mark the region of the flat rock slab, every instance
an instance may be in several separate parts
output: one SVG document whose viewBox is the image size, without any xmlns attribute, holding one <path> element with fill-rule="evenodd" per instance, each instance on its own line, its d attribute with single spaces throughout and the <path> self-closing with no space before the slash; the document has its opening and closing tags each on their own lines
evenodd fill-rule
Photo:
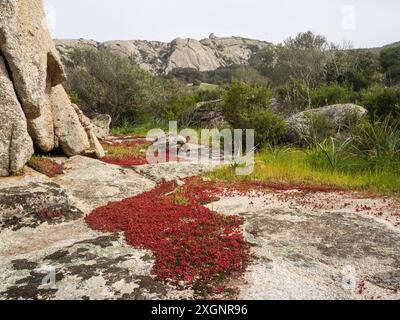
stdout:
<svg viewBox="0 0 400 320">
<path fill-rule="evenodd" d="M 211 171 L 216 167 L 216 164 L 208 163 L 210 164 L 202 164 L 190 162 L 170 162 L 168 163 L 164 163 L 147 165 L 139 166 L 134 167 L 134 170 L 138 173 L 149 178 L 150 179 L 157 182 L 157 183 L 175 181 L 173 180 L 197 176 Z"/>
<path fill-rule="evenodd" d="M 131 169 L 106 164 L 96 160 L 79 156 L 68 159 L 58 159 L 66 168 L 66 174 L 51 179 L 28 168 L 24 176 L 0 179 L 1 226 L 0 233 L 0 299 L 180 299 L 193 297 L 191 291 L 175 289 L 155 280 L 151 273 L 154 262 L 154 258 L 150 252 L 135 249 L 125 244 L 123 235 L 97 232 L 87 226 L 84 216 L 92 210 L 111 201 L 116 201 L 139 194 L 156 186 L 155 182 L 141 176 Z M 36 213 L 43 209 L 55 209 L 63 211 L 63 216 L 44 220 Z"/>
<path fill-rule="evenodd" d="M 66 174 L 51 179 L 28 168 L 24 176 L 0 179 L 0 299 L 194 299 L 194 291 L 178 289 L 155 279 L 152 273 L 155 258 L 151 252 L 132 248 L 125 243 L 122 234 L 102 233 L 90 229 L 85 222 L 84 216 L 97 207 L 142 193 L 155 187 L 156 183 L 190 177 L 212 170 L 212 165 L 206 166 L 193 163 L 169 163 L 131 168 L 119 167 L 88 158 L 78 156 L 69 159 L 59 158 L 66 168 Z M 245 217 L 244 231 L 246 239 L 252 246 L 252 261 L 243 277 L 232 281 L 232 285 L 239 290 L 238 299 L 400 299 L 400 251 L 399 204 L 393 198 L 364 197 L 350 193 L 336 192 L 328 193 L 272 190 L 262 194 L 258 193 L 225 197 L 209 205 L 212 210 L 225 214 L 235 214 Z M 40 214 L 43 209 L 60 210 L 65 215 L 46 218 Z"/>
<path fill-rule="evenodd" d="M 263 196 L 254 198 L 250 196 L 224 197 L 218 202 L 208 205 L 212 209 L 225 214 L 239 214 L 247 220 L 244 227 L 247 240 L 252 244 L 252 251 L 254 258 L 244 277 L 238 285 L 241 299 L 400 299 L 400 230 L 384 219 L 349 210 L 352 201 L 346 198 L 347 206 L 343 210 L 311 208 L 302 208 L 292 209 L 281 193 L 265 196 L 268 201 L 264 202 Z M 379 203 L 378 199 L 364 199 L 365 203 Z M 308 195 L 302 195 L 303 199 L 307 199 Z"/>
<path fill-rule="evenodd" d="M 104 205 L 110 202 L 117 201 L 145 192 L 154 188 L 157 183 L 136 173 L 134 170 L 104 163 L 98 160 L 80 156 L 75 156 L 65 161 L 63 164 L 66 169 L 66 174 L 54 178 L 53 181 L 67 190 L 74 200 L 76 206 L 86 213 L 90 212 L 94 209 Z"/>
<path fill-rule="evenodd" d="M 9 228 L 15 231 L 24 227 L 29 227 L 33 228 L 43 223 L 55 224 L 75 220 L 83 216 L 83 212 L 73 205 L 73 200 L 62 187 L 53 182 L 48 178 L 29 169 L 25 177 L 5 178 L 1 180 L 0 189 L 0 231 Z"/>
<path fill-rule="evenodd" d="M 94 234 L 88 230 L 86 239 L 76 239 L 74 243 L 62 242 L 28 253 L 17 255 L 7 255 L 0 260 L 0 299 L 44 299 L 48 300 L 121 299 L 138 299 L 142 300 L 155 299 L 183 299 L 191 297 L 192 291 L 179 291 L 165 284 L 155 280 L 151 274 L 154 258 L 151 253 L 143 250 L 135 250 L 124 243 L 122 234 Z"/>
</svg>

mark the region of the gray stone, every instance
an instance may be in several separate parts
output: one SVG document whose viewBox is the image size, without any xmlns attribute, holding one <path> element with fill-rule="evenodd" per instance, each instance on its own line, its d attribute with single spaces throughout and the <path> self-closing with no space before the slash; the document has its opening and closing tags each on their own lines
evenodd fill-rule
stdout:
<svg viewBox="0 0 400 320">
<path fill-rule="evenodd" d="M 111 122 L 112 120 L 110 115 L 106 114 L 100 114 L 90 118 L 90 120 L 93 125 L 93 131 L 97 138 L 100 139 L 105 139 L 110 133 L 110 128 Z"/>
<path fill-rule="evenodd" d="M 27 131 L 26 119 L 19 102 L 15 94 L 13 86 L 8 74 L 3 58 L 0 56 L 0 135 L 0 176 L 7 176 L 10 174 L 14 174 L 21 170 L 33 154 L 33 146 L 32 141 Z"/>
<path fill-rule="evenodd" d="M 246 240 L 251 243 L 253 260 L 247 270 L 244 278 L 236 282 L 240 288 L 239 299 L 248 300 L 356 300 L 375 298 L 382 299 L 399 299 L 400 279 L 399 275 L 400 261 L 400 235 L 399 228 L 388 222 L 383 215 L 395 213 L 395 199 L 361 197 L 357 194 L 332 192 L 326 194 L 298 191 L 271 191 L 261 195 L 256 192 L 252 195 L 223 196 L 219 201 L 207 206 L 212 210 L 229 215 L 239 215 L 245 219 L 244 231 Z M 370 212 L 356 212 L 361 205 L 370 206 Z M 366 290 L 360 290 L 361 281 L 365 281 Z"/>
<path fill-rule="evenodd" d="M 1 51 L 10 68 L 12 74 L 13 82 L 27 118 L 32 119 L 42 115 L 43 106 L 47 104 L 47 89 L 62 83 L 66 78 L 60 59 L 51 37 L 45 24 L 45 16 L 42 0 L 3 0 L 0 4 L 0 28 L 1 32 L 0 45 Z"/>
<path fill-rule="evenodd" d="M 61 84 L 67 79 L 57 50 L 47 29 L 43 4 L 43 0 L 5 0 L 0 2 L 0 53 L 7 68 L 9 78 L 12 80 L 13 94 L 19 102 L 26 117 L 26 121 L 21 121 L 21 117 L 13 123 L 15 134 L 18 128 L 22 132 L 27 130 L 34 143 L 36 150 L 47 153 L 60 146 L 67 156 L 71 156 L 83 153 L 90 148 L 89 137 L 98 155 L 104 154 L 102 148 L 94 134 L 85 131 L 75 110 Z M 8 172 L 12 173 L 21 167 L 21 163 L 29 159 L 26 154 L 29 153 L 27 148 L 25 154 L 20 142 L 15 138 L 13 140 L 17 145 L 10 145 L 11 149 L 13 168 Z M 8 136 L 1 139 L 1 143 L 5 145 L 10 141 Z M 27 135 L 21 134 L 20 141 L 25 139 Z M 2 175 L 7 174 L 3 168 Z M 3 128 L 10 133 L 10 129 Z M 17 114 L 15 110 L 12 114 Z"/>
<path fill-rule="evenodd" d="M 197 104 L 192 116 L 192 120 L 194 124 L 203 128 L 218 128 L 229 127 L 224 118 L 223 113 L 221 106 L 221 100 L 217 99 L 219 100 L 215 100 L 200 102 Z"/>
<path fill-rule="evenodd" d="M 137 40 L 129 41 L 110 41 L 103 43 L 97 43 L 91 40 L 56 40 L 57 47 L 61 54 L 67 59 L 70 51 L 74 48 L 86 48 L 101 49 L 106 48 L 124 56 L 135 56 L 140 67 L 151 72 L 159 74 L 166 74 L 180 68 L 189 68 L 201 71 L 209 71 L 235 64 L 242 64 L 247 65 L 250 58 L 254 53 L 269 44 L 267 42 L 236 37 L 224 38 L 213 37 L 199 41 L 194 39 L 176 39 L 170 43 L 166 43 L 154 41 L 141 41 Z"/>
<path fill-rule="evenodd" d="M 336 105 L 327 106 L 320 108 L 312 109 L 302 112 L 296 114 L 287 119 L 287 139 L 291 142 L 298 142 L 301 135 L 306 135 L 310 134 L 313 117 L 323 117 L 332 124 L 333 128 L 338 132 L 350 129 L 355 125 L 358 120 L 367 114 L 367 110 L 360 106 L 353 104 L 338 104 Z"/>
<path fill-rule="evenodd" d="M 52 88 L 50 99 L 51 103 L 55 134 L 57 136 L 60 146 L 67 156 L 77 155 L 90 148 L 88 137 L 83 127 L 75 110 L 70 101 L 68 96 L 62 86 L 60 85 Z"/>
</svg>

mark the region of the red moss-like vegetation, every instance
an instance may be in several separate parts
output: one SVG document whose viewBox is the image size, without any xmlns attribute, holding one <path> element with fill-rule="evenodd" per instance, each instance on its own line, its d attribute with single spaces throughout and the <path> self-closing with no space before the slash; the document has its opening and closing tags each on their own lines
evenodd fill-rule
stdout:
<svg viewBox="0 0 400 320">
<path fill-rule="evenodd" d="M 56 162 L 48 158 L 35 156 L 31 158 L 32 159 L 28 162 L 28 166 L 41 173 L 46 175 L 51 178 L 64 173 L 64 167 Z"/>
<path fill-rule="evenodd" d="M 147 164 L 147 160 L 140 157 L 130 156 L 121 157 L 115 156 L 117 157 L 110 156 L 106 156 L 101 159 L 103 162 L 116 165 L 123 166 L 139 166 Z"/>
<path fill-rule="evenodd" d="M 165 183 L 160 185 L 155 189 L 135 197 L 116 202 L 95 210 L 88 216 L 87 221 L 93 229 L 112 232 L 124 231 L 127 242 L 137 248 L 149 249 L 155 253 L 156 259 L 153 271 L 159 280 L 168 280 L 177 283 L 182 281 L 186 284 L 197 284 L 205 288 L 211 289 L 222 288 L 225 278 L 244 271 L 249 258 L 248 246 L 244 239 L 240 229 L 244 219 L 235 216 L 227 217 L 211 211 L 202 205 L 215 199 L 214 190 L 212 184 L 209 189 L 204 189 L 205 185 L 197 180 L 187 180 L 187 185 L 183 187 L 178 187 L 173 183 Z M 176 202 L 177 196 L 185 199 L 185 204 Z"/>
<path fill-rule="evenodd" d="M 46 208 L 36 214 L 37 218 L 42 221 L 48 221 L 53 219 L 58 218 L 64 215 L 64 212 L 61 210 L 57 210 Z"/>
<path fill-rule="evenodd" d="M 146 152 L 144 152 L 150 144 L 148 141 L 142 140 L 137 140 L 133 141 L 123 141 L 115 143 L 111 145 L 105 144 L 103 146 L 107 152 L 107 156 L 103 157 L 101 160 L 106 163 L 118 165 L 123 166 L 134 166 L 143 165 L 147 164 L 146 156 Z"/>
<path fill-rule="evenodd" d="M 123 166 L 137 166 L 144 165 L 148 164 L 146 150 L 152 144 L 145 140 L 136 140 L 132 141 L 122 141 L 115 143 L 111 145 L 105 143 L 103 146 L 107 152 L 107 156 L 103 157 L 101 160 L 106 163 Z M 165 152 L 161 153 L 156 152 L 154 155 L 155 158 L 160 159 L 159 163 L 166 162 L 180 161 L 177 155 L 173 154 L 170 155 L 169 150 Z"/>
</svg>

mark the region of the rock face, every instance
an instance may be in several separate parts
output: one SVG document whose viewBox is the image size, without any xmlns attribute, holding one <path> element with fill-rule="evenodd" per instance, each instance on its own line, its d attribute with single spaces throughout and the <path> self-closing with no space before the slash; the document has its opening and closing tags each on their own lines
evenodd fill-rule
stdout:
<svg viewBox="0 0 400 320">
<path fill-rule="evenodd" d="M 3 58 L 0 56 L 0 99 L 1 103 L 0 116 L 0 176 L 6 176 L 18 172 L 30 158 L 33 152 L 33 146 L 32 141 L 28 133 L 27 128 L 26 119 L 19 102 L 14 91 L 13 85 L 6 69 Z"/>
<path fill-rule="evenodd" d="M 202 128 L 216 128 L 220 127 L 221 129 L 224 125 L 228 126 L 224 118 L 223 113 L 221 106 L 222 100 L 217 99 L 219 100 L 215 100 L 200 102 L 196 105 L 196 108 L 193 113 L 193 120 L 196 125 Z"/>
<path fill-rule="evenodd" d="M 112 119 L 111 119 L 110 115 L 106 114 L 99 114 L 90 118 L 90 120 L 94 127 L 93 131 L 97 138 L 102 139 L 106 138 L 110 133 L 110 127 Z"/>
<path fill-rule="evenodd" d="M 349 129 L 355 124 L 357 120 L 363 117 L 367 114 L 367 110 L 360 106 L 353 104 L 338 104 L 309 110 L 302 112 L 296 114 L 287 119 L 287 139 L 292 142 L 297 142 L 300 137 L 300 134 L 309 134 L 310 132 L 313 119 L 318 117 L 322 117 L 327 120 L 332 127 L 339 132 L 343 130 Z"/>
<path fill-rule="evenodd" d="M 102 43 L 98 43 L 92 40 L 55 40 L 56 46 L 63 57 L 68 58 L 68 52 L 74 48 L 91 48 L 98 49 L 107 48 L 126 56 L 134 55 L 138 63 L 143 69 L 159 74 L 168 74 L 176 69 L 185 68 L 191 68 L 200 71 L 210 71 L 235 64 L 248 64 L 249 59 L 253 53 L 268 45 L 267 42 L 236 37 L 222 38 L 211 36 L 210 38 L 201 40 L 177 38 L 170 43 L 166 43 L 154 41 L 110 41 Z"/>
<path fill-rule="evenodd" d="M 5 0 L 0 2 L 0 46 L 2 90 L 3 98 L 1 102 L 0 117 L 13 122 L 1 129 L 1 143 L 2 147 L 9 145 L 11 151 L 2 151 L 0 170 L 2 176 L 19 170 L 29 158 L 32 152 L 31 141 L 25 132 L 28 132 L 33 141 L 36 150 L 42 152 L 48 152 L 59 146 L 69 156 L 80 154 L 90 148 L 89 138 L 90 134 L 85 131 L 66 93 L 61 85 L 66 79 L 64 69 L 55 46 L 45 25 L 45 17 L 42 0 Z"/>
</svg>

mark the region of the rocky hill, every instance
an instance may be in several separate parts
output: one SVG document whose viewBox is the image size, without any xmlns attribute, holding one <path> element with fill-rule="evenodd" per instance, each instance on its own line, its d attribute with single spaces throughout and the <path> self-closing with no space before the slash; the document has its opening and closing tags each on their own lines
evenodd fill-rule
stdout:
<svg viewBox="0 0 400 320">
<path fill-rule="evenodd" d="M 211 35 L 209 38 L 201 40 L 177 38 L 170 43 L 151 41 L 138 40 L 128 41 L 110 41 L 101 43 L 91 40 L 55 40 L 56 46 L 60 53 L 65 57 L 72 48 L 80 47 L 83 48 L 92 48 L 96 49 L 107 48 L 124 55 L 135 55 L 140 66 L 145 69 L 158 74 L 167 74 L 175 69 L 182 68 L 191 68 L 201 71 L 210 71 L 235 64 L 247 64 L 249 59 L 253 53 L 268 45 L 268 42 L 237 37 L 222 38 Z"/>
</svg>

